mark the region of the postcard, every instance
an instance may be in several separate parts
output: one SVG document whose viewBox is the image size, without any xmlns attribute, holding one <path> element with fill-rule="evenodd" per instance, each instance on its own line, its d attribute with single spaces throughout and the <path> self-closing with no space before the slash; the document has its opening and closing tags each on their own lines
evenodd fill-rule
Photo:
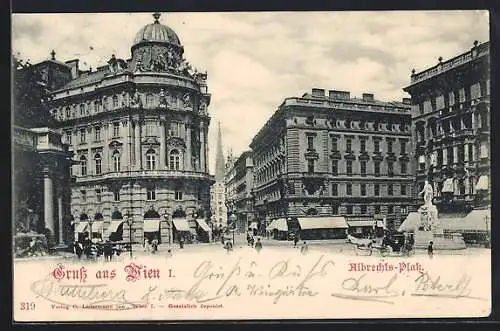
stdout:
<svg viewBox="0 0 500 331">
<path fill-rule="evenodd" d="M 296 12 L 13 14 L 12 36 L 13 96 L 12 112 L 13 190 L 13 318 L 15 322 L 153 321 L 412 318 L 485 317 L 491 313 L 490 46 L 488 11 L 388 11 L 384 12 Z"/>
</svg>

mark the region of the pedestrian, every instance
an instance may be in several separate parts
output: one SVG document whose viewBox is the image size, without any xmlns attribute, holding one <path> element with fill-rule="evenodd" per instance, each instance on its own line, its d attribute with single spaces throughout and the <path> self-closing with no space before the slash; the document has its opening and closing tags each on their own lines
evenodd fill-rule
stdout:
<svg viewBox="0 0 500 331">
<path fill-rule="evenodd" d="M 180 249 L 183 249 L 184 245 L 184 239 L 182 236 L 179 240 L 179 243 Z"/>
<path fill-rule="evenodd" d="M 301 252 L 302 254 L 306 254 L 308 251 L 308 246 L 306 242 L 307 241 L 304 241 L 302 246 L 301 248 Z"/>
<path fill-rule="evenodd" d="M 258 238 L 256 243 L 255 244 L 255 248 L 258 253 L 260 252 L 262 248 L 262 244 L 260 240 L 260 238 Z"/>
<path fill-rule="evenodd" d="M 143 244 L 144 248 L 144 252 L 147 252 L 148 250 L 148 243 L 147 238 L 144 238 L 144 246 Z"/>
<path fill-rule="evenodd" d="M 76 240 L 74 244 L 74 251 L 78 258 L 80 260 L 83 253 L 83 247 L 81 243 Z"/>
<path fill-rule="evenodd" d="M 152 253 L 155 254 L 158 250 L 158 246 L 159 242 L 157 238 L 154 238 L 152 241 L 151 245 L 152 247 Z"/>
<path fill-rule="evenodd" d="M 172 257 L 172 253 L 171 249 L 168 249 L 167 252 L 167 257 Z"/>
<path fill-rule="evenodd" d="M 224 250 L 225 248 L 228 254 L 231 250 L 230 242 L 228 240 L 223 247 L 224 247 Z"/>
<path fill-rule="evenodd" d="M 110 261 L 112 260 L 113 252 L 113 248 L 110 241 L 109 242 L 109 238 L 104 244 L 103 250 L 103 254 L 105 258 L 105 261 Z"/>
<path fill-rule="evenodd" d="M 428 246 L 427 248 L 427 252 L 430 258 L 433 258 L 433 241 L 430 241 Z"/>
<path fill-rule="evenodd" d="M 298 236 L 296 233 L 293 240 L 294 244 L 294 248 L 296 247 L 299 240 Z"/>
</svg>

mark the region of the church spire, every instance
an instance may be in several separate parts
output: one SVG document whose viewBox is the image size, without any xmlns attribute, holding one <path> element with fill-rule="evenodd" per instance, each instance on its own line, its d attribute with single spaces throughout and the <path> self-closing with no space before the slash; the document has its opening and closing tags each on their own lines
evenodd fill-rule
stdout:
<svg viewBox="0 0 500 331">
<path fill-rule="evenodd" d="M 222 182 L 224 181 L 225 173 L 225 162 L 223 153 L 222 142 L 221 126 L 219 121 L 218 126 L 217 146 L 216 155 L 215 174 L 215 178 L 216 182 Z"/>
</svg>

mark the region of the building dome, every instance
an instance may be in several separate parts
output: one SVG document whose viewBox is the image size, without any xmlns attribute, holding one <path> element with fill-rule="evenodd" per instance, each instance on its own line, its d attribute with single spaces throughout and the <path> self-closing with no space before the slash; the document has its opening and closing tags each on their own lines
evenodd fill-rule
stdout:
<svg viewBox="0 0 500 331">
<path fill-rule="evenodd" d="M 139 30 L 136 35 L 132 46 L 145 42 L 157 42 L 168 43 L 176 45 L 180 47 L 181 46 L 179 38 L 175 32 L 171 28 L 160 23 L 159 22 L 160 13 L 154 13 L 153 16 L 155 20 L 154 23 L 148 24 Z"/>
</svg>

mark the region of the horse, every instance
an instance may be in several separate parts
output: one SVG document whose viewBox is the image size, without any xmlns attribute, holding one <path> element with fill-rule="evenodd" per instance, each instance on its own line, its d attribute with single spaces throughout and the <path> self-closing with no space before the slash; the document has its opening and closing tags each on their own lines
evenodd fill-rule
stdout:
<svg viewBox="0 0 500 331">
<path fill-rule="evenodd" d="M 357 246 L 357 248 L 371 248 L 374 242 L 374 240 L 370 239 L 363 239 L 357 238 L 351 235 L 347 235 L 347 242 L 353 244 Z"/>
</svg>

